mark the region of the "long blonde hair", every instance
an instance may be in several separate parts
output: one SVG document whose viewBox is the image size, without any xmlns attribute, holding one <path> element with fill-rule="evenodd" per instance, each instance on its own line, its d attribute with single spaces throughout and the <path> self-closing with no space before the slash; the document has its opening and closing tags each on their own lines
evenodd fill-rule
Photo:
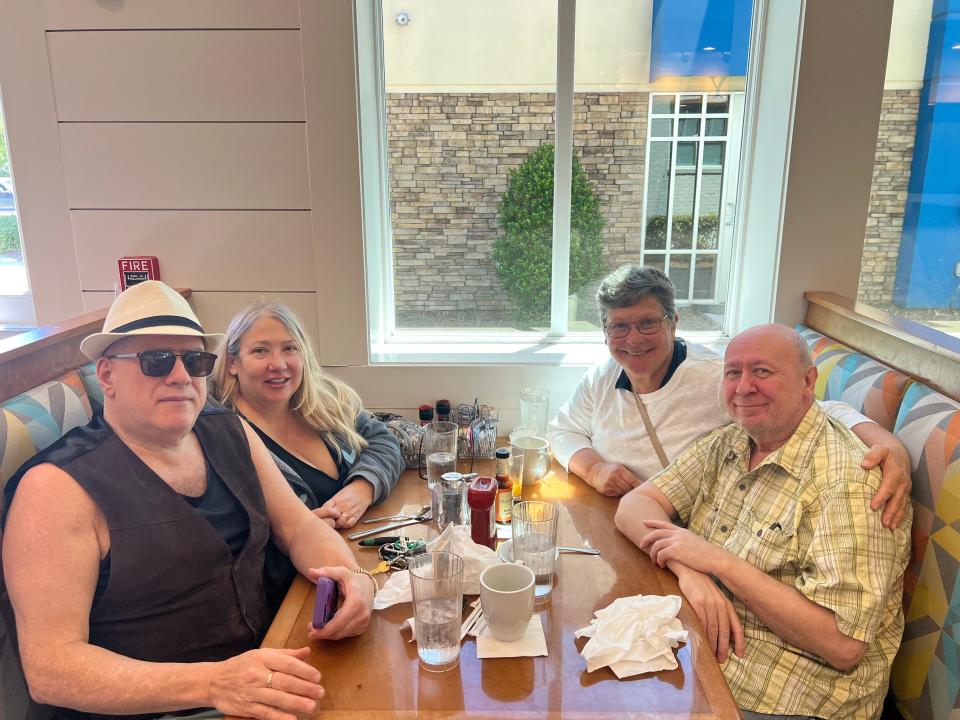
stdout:
<svg viewBox="0 0 960 720">
<path fill-rule="evenodd" d="M 238 378 L 229 372 L 230 362 L 237 359 L 243 338 L 261 317 L 268 316 L 282 323 L 293 337 L 300 351 L 303 365 L 303 376 L 300 386 L 291 397 L 289 407 L 303 423 L 324 437 L 328 444 L 338 448 L 344 442 L 355 454 L 368 444 L 355 428 L 357 417 L 362 410 L 362 402 L 356 391 L 340 380 L 323 372 L 300 320 L 290 308 L 280 302 L 261 300 L 246 305 L 232 319 L 226 331 L 226 339 L 214 372 L 215 380 L 214 392 L 219 401 L 229 408 L 236 410 L 236 399 L 239 394 Z"/>
</svg>

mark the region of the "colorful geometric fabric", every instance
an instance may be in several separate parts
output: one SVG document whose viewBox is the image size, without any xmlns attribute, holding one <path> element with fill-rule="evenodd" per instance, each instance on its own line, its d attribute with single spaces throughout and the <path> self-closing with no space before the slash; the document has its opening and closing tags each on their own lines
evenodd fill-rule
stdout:
<svg viewBox="0 0 960 720">
<path fill-rule="evenodd" d="M 945 720 L 960 716 L 960 571 L 960 404 L 916 382 L 907 390 L 893 431 L 908 450 L 912 463 L 914 517 L 912 535 L 912 556 L 904 577 L 905 630 L 903 640 L 891 672 L 891 688 L 900 711 L 907 720 Z"/>
<path fill-rule="evenodd" d="M 86 388 L 78 371 L 70 371 L 58 379 L 11 398 L 0 405 L 0 490 L 18 468 L 38 451 L 50 445 L 70 429 L 88 423 L 92 415 Z M 48 709 L 30 701 L 18 657 L 4 621 L 0 618 L 0 696 L 3 706 L 0 710 L 0 718 L 23 720 L 49 717 Z"/>
<path fill-rule="evenodd" d="M 70 371 L 60 378 L 9 399 L 0 405 L 0 488 L 25 461 L 60 438 L 64 433 L 75 427 L 86 424 L 92 417 L 90 402 L 82 379 L 76 371 Z"/>
<path fill-rule="evenodd" d="M 82 366 L 77 369 L 87 393 L 92 411 L 95 413 L 102 409 L 103 405 L 103 392 L 96 375 L 96 367 L 95 363 L 89 363 L 86 365 Z"/>
<path fill-rule="evenodd" d="M 797 329 L 810 347 L 814 362 L 818 370 L 818 377 L 815 387 L 815 396 L 821 400 L 839 400 L 845 402 L 891 432 L 906 389 L 913 381 L 907 376 L 808 328 L 798 324 Z"/>
</svg>

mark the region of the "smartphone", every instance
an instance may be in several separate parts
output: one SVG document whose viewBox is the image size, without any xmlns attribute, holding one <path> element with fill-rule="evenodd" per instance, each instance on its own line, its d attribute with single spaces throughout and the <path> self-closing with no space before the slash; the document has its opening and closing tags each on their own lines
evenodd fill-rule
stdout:
<svg viewBox="0 0 960 720">
<path fill-rule="evenodd" d="M 312 626 L 316 629 L 321 629 L 330 621 L 337 609 L 339 597 L 339 587 L 336 581 L 326 577 L 320 577 L 317 581 L 315 602 L 312 622 Z"/>
</svg>

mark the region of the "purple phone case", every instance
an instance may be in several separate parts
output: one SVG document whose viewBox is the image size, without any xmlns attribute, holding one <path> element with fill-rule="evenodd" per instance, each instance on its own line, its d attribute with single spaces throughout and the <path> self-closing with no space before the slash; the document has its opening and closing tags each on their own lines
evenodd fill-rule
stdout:
<svg viewBox="0 0 960 720">
<path fill-rule="evenodd" d="M 317 585 L 312 624 L 315 629 L 322 629 L 331 619 L 336 611 L 339 595 L 339 588 L 337 583 L 329 578 L 325 577 L 319 577 Z"/>
</svg>

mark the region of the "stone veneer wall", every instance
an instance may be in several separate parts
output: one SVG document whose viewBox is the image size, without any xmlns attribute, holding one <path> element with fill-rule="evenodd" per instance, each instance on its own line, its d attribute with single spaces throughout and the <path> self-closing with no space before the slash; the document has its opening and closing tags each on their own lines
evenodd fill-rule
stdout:
<svg viewBox="0 0 960 720">
<path fill-rule="evenodd" d="M 519 166 L 530 151 L 553 138 L 554 97 L 552 93 L 388 93 L 387 120 L 396 312 L 398 327 L 446 325 L 459 326 L 506 325 L 510 316 L 508 300 L 498 280 L 492 261 L 492 245 L 499 232 L 496 207 L 507 186 L 509 171 Z M 641 228 L 648 93 L 580 93 L 574 98 L 575 147 L 598 196 L 604 219 L 604 252 L 609 268 L 639 258 Z"/>
<path fill-rule="evenodd" d="M 858 293 L 858 299 L 866 303 L 884 306 L 892 303 L 892 293 L 901 238 L 915 136 L 920 90 L 884 90 L 881 115 L 865 236 Z"/>
</svg>

